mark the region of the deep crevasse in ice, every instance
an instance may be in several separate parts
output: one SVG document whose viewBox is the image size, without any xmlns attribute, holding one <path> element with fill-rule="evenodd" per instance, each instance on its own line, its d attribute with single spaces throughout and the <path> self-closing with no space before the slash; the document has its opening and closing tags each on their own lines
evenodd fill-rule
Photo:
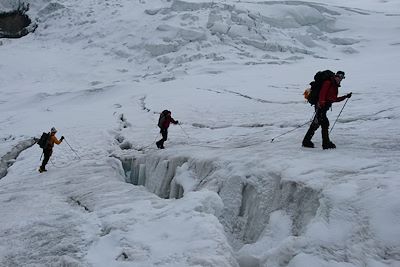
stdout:
<svg viewBox="0 0 400 267">
<path fill-rule="evenodd" d="M 121 159 L 127 178 L 127 182 L 144 186 L 150 191 L 163 198 L 181 198 L 186 192 L 208 189 L 218 193 L 224 203 L 224 207 L 218 218 L 223 225 L 233 246 L 238 250 L 243 244 L 256 242 L 270 221 L 270 214 L 278 210 L 284 212 L 291 221 L 291 235 L 298 236 L 303 232 L 308 223 L 315 215 L 319 207 L 320 192 L 316 190 L 293 181 L 284 180 L 277 174 L 266 171 L 265 176 L 257 177 L 250 174 L 245 176 L 234 175 L 229 177 L 224 176 L 229 175 L 221 165 L 211 160 L 198 160 L 185 157 L 164 157 L 157 155 L 150 155 L 138 157 L 126 157 Z"/>
</svg>

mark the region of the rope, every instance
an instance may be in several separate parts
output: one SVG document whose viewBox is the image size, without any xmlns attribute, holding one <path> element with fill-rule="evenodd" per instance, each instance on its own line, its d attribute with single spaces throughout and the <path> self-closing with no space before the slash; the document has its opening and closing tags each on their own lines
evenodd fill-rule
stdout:
<svg viewBox="0 0 400 267">
<path fill-rule="evenodd" d="M 50 160 L 49 160 L 54 167 L 59 168 L 64 168 L 69 166 L 73 164 L 73 162 L 71 161 L 67 164 L 64 165 L 64 163 L 62 166 L 58 166 L 54 163 L 52 159 L 50 157 Z"/>
<path fill-rule="evenodd" d="M 135 150 L 140 151 L 142 151 L 148 148 L 154 144 L 159 136 L 159 134 L 157 134 L 152 142 L 152 143 L 149 144 L 149 145 L 136 149 L 135 147 Z"/>
<path fill-rule="evenodd" d="M 200 145 L 194 145 L 188 142 L 190 141 L 188 139 L 194 140 L 200 143 L 202 142 L 202 141 L 194 137 L 189 136 L 189 135 L 183 128 L 180 123 L 178 124 L 183 132 L 187 137 L 187 145 L 192 146 L 202 146 Z M 213 146 L 203 146 L 206 147 L 211 147 Z M 218 148 L 220 147 L 212 147 L 214 148 Z"/>
<path fill-rule="evenodd" d="M 77 155 L 78 159 L 82 159 L 81 158 L 78 154 L 70 145 L 65 138 L 64 139 L 66 143 L 69 147 L 71 150 L 72 151 Z"/>
<path fill-rule="evenodd" d="M 310 120 L 299 126 L 298 126 L 291 130 L 286 132 L 271 139 L 271 143 L 277 138 L 287 134 L 296 130 L 313 121 L 315 118 L 317 112 L 315 111 Z"/>
<path fill-rule="evenodd" d="M 200 147 L 211 148 L 217 148 L 215 149 L 222 148 L 227 148 L 224 146 L 215 146 L 199 144 L 195 144 L 187 142 L 187 145 L 192 146 Z M 182 126 L 179 124 L 180 127 L 183 132 L 187 137 L 188 140 L 189 138 L 198 142 L 198 143 L 202 143 L 202 141 L 196 138 L 192 137 L 190 137 L 188 133 L 184 130 Z M 233 146 L 230 148 L 242 148 L 252 146 L 258 144 L 258 141 L 254 143 L 249 145 L 241 146 Z"/>
<path fill-rule="evenodd" d="M 69 160 L 69 164 L 65 164 L 61 166 L 58 165 L 54 163 L 54 161 L 50 158 L 49 160 L 54 167 L 59 168 L 64 168 L 69 166 L 72 165 L 73 161 L 77 158 L 79 160 L 81 160 L 81 158 L 76 151 L 76 149 L 75 151 L 67 141 L 64 137 L 63 141 L 65 141 L 65 142 L 73 153 L 77 156 L 75 157 L 71 160 Z M 66 148 L 61 147 L 64 152 L 68 152 L 64 149 Z"/>
<path fill-rule="evenodd" d="M 187 144 L 190 146 L 204 147 L 207 148 L 225 148 L 223 147 L 211 146 L 205 145 L 191 144 Z"/>
</svg>

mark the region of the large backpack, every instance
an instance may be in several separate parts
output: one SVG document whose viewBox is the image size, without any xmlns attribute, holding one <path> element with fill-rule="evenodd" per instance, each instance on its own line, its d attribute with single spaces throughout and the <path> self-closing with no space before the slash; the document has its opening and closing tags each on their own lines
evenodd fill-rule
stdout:
<svg viewBox="0 0 400 267">
<path fill-rule="evenodd" d="M 332 71 L 328 70 L 324 70 L 326 71 L 321 71 L 317 72 L 314 76 L 314 80 L 310 84 L 311 87 L 304 92 L 304 96 L 311 105 L 315 105 L 318 103 L 320 91 L 323 83 L 324 81 L 329 80 L 333 78 L 335 74 Z"/>
<path fill-rule="evenodd" d="M 161 112 L 160 115 L 158 123 L 158 127 L 163 128 L 164 123 L 167 116 L 170 112 L 169 110 L 165 110 Z"/>
<path fill-rule="evenodd" d="M 43 132 L 40 138 L 37 142 L 37 143 L 42 149 L 46 148 L 47 145 L 50 138 L 50 133 L 47 133 Z"/>
</svg>

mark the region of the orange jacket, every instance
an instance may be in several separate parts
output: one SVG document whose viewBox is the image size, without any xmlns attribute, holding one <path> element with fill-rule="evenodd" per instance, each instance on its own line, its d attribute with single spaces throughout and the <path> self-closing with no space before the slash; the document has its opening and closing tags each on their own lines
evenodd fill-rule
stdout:
<svg viewBox="0 0 400 267">
<path fill-rule="evenodd" d="M 58 140 L 56 136 L 54 135 L 56 134 L 51 134 L 47 144 L 47 148 L 46 146 L 47 149 L 52 149 L 54 145 L 55 144 L 59 145 L 62 141 Z"/>
</svg>

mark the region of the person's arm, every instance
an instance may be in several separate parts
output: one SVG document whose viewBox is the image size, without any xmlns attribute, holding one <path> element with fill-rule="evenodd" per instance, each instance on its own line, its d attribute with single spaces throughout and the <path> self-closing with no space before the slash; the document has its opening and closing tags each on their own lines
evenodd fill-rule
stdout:
<svg viewBox="0 0 400 267">
<path fill-rule="evenodd" d="M 55 135 L 53 136 L 54 138 L 54 143 L 58 145 L 61 144 L 62 140 L 63 142 L 64 137 L 63 135 L 59 141 Z"/>
<path fill-rule="evenodd" d="M 180 122 L 178 120 L 174 120 L 172 117 L 170 118 L 172 123 L 174 124 L 178 124 Z"/>
<path fill-rule="evenodd" d="M 347 95 L 342 96 L 338 97 L 337 97 L 334 102 L 340 102 L 347 98 Z"/>
<path fill-rule="evenodd" d="M 340 96 L 342 97 L 337 97 L 336 101 L 334 102 L 340 102 L 347 98 L 350 98 L 352 96 L 352 92 L 351 92 L 346 95 Z"/>
</svg>

